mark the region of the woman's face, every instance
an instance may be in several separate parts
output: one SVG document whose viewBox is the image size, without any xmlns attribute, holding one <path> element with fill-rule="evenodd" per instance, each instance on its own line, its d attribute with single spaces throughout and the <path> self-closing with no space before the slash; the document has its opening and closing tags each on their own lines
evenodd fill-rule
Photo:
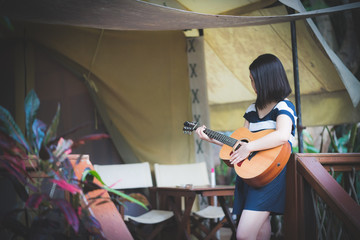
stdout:
<svg viewBox="0 0 360 240">
<path fill-rule="evenodd" d="M 257 94 L 257 90 L 256 89 L 254 80 L 251 73 L 250 72 L 250 76 L 252 88 L 253 88 L 255 93 Z"/>
</svg>

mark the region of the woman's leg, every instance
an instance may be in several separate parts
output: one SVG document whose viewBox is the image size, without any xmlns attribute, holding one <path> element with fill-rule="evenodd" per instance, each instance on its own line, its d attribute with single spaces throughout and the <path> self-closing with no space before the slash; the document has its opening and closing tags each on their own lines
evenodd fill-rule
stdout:
<svg viewBox="0 0 360 240">
<path fill-rule="evenodd" d="M 256 237 L 262 237 L 259 239 L 270 239 L 271 229 L 269 219 L 270 212 L 265 211 L 261 211 L 243 210 L 240 219 L 237 230 L 236 236 L 237 240 L 254 240 L 258 238 Z M 265 226 L 264 232 L 260 233 L 260 229 Z M 270 234 L 269 232 L 270 229 Z"/>
<path fill-rule="evenodd" d="M 257 236 L 257 240 L 269 240 L 271 237 L 271 226 L 270 217 L 268 217 L 264 222 L 262 226 L 260 228 L 259 232 Z"/>
</svg>

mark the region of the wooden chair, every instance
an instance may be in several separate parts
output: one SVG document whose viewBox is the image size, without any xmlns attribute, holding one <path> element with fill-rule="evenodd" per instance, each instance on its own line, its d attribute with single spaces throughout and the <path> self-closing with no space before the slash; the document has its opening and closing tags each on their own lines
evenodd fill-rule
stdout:
<svg viewBox="0 0 360 240">
<path fill-rule="evenodd" d="M 200 163 L 180 164 L 172 165 L 156 164 L 154 165 L 156 184 L 157 187 L 173 187 L 178 186 L 183 187 L 191 185 L 194 186 L 203 186 L 210 185 L 209 176 L 205 161 Z M 193 225 L 192 229 L 192 233 L 200 239 L 203 239 L 202 232 L 206 234 L 206 239 L 215 238 L 216 231 L 220 229 L 227 221 L 224 213 L 221 207 L 209 205 L 204 208 L 198 211 L 192 212 L 192 221 Z M 205 225 L 203 220 L 210 220 L 210 228 Z M 210 198 L 208 203 L 212 204 L 213 202 Z M 216 220 L 221 219 L 218 221 Z"/>
<path fill-rule="evenodd" d="M 98 172 L 105 184 L 114 189 L 121 190 L 136 190 L 145 189 L 153 186 L 150 167 L 148 162 L 143 163 L 127 164 L 99 165 L 94 164 L 94 169 Z M 141 238 L 150 240 L 156 237 L 164 227 L 167 221 L 173 217 L 173 212 L 161 210 L 151 209 L 151 204 L 149 204 L 150 211 L 148 211 L 137 204 L 129 202 L 124 202 L 125 207 L 123 215 L 124 219 L 133 235 Z M 149 224 L 152 228 L 149 233 Z M 144 200 L 148 203 L 147 199 Z"/>
</svg>

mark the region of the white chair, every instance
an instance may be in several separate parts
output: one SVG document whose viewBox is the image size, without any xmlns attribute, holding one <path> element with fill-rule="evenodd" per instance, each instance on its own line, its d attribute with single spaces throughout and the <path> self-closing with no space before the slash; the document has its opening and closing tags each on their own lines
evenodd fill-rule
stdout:
<svg viewBox="0 0 360 240">
<path fill-rule="evenodd" d="M 173 165 L 159 164 L 154 164 L 156 184 L 157 187 L 170 187 L 185 186 L 190 183 L 193 186 L 201 186 L 210 185 L 208 170 L 205 162 L 198 162 L 200 163 L 178 164 Z M 193 212 L 193 215 L 201 219 L 209 219 L 214 220 L 221 219 L 221 221 L 216 225 L 216 229 L 218 229 L 226 223 L 225 215 L 221 207 L 209 205 L 203 209 Z M 211 231 L 206 228 L 199 221 L 195 221 L 196 226 L 208 235 Z"/>
<path fill-rule="evenodd" d="M 120 190 L 131 189 L 148 188 L 153 186 L 150 167 L 148 161 L 143 163 L 125 164 L 101 165 L 94 164 L 94 168 L 98 173 L 106 185 L 114 189 Z M 143 208 L 138 205 L 129 203 L 125 208 L 124 213 L 124 220 L 129 223 L 134 222 L 140 225 L 154 225 L 155 227 L 151 233 L 147 234 L 143 233 L 140 229 L 136 228 L 136 233 L 141 235 L 147 239 L 153 239 L 163 228 L 167 220 L 171 219 L 173 216 L 173 211 L 168 211 L 158 210 L 152 209 L 138 216 L 133 216 L 129 215 L 128 211 L 130 206 L 134 207 Z M 139 211 L 146 210 L 143 209 Z"/>
<path fill-rule="evenodd" d="M 184 186 L 187 184 L 191 184 L 194 186 L 201 186 L 210 185 L 209 177 L 206 164 L 205 162 L 198 162 L 200 163 L 178 164 L 169 165 L 165 164 L 154 164 L 155 178 L 157 187 L 165 187 Z"/>
</svg>

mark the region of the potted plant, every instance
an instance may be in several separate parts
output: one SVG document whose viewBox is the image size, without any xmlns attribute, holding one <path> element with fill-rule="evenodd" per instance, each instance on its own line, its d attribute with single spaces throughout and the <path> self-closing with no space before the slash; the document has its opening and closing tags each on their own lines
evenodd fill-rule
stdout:
<svg viewBox="0 0 360 240">
<path fill-rule="evenodd" d="M 80 201 L 87 192 L 99 189 L 111 192 L 121 197 L 146 207 L 143 203 L 121 192 L 112 189 L 105 185 L 96 171 L 89 169 L 85 170 L 82 179 L 77 179 L 74 174 L 73 166 L 70 162 L 68 156 L 72 149 L 88 140 L 96 140 L 109 137 L 107 134 L 95 134 L 84 137 L 75 141 L 56 136 L 60 113 L 59 105 L 52 121 L 48 126 L 43 122 L 36 118 L 40 103 L 36 93 L 32 89 L 26 97 L 25 102 L 25 135 L 20 129 L 9 112 L 4 108 L 0 106 L 0 160 L 1 174 L 11 180 L 21 203 L 19 208 L 9 211 L 4 218 L 0 219 L 1 227 L 12 233 L 14 237 L 25 239 L 79 239 L 83 237 L 87 239 L 91 236 L 98 238 L 103 238 L 100 223 L 90 214 L 89 207 L 91 200 L 87 205 Z M 103 185 L 99 186 L 92 181 L 95 176 Z M 102 198 L 101 194 L 96 198 Z M 104 199 L 105 202 L 111 199 Z"/>
</svg>

